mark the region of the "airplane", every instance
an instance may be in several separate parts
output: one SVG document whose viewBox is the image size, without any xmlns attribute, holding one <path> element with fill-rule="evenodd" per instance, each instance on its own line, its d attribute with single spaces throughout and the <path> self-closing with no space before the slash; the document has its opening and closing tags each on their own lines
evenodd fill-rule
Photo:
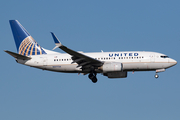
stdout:
<svg viewBox="0 0 180 120">
<path fill-rule="evenodd" d="M 89 79 L 94 83 L 98 82 L 96 77 L 97 73 L 101 73 L 101 74 L 110 78 L 127 78 L 127 72 L 142 71 L 155 71 L 155 78 L 158 78 L 160 76 L 156 73 L 162 72 L 171 67 L 177 64 L 177 61 L 173 59 L 168 57 L 167 55 L 155 52 L 137 51 L 129 51 L 107 52 L 90 52 L 92 53 L 77 52 L 63 45 L 59 40 L 54 33 L 51 32 L 52 37 L 56 45 L 54 49 L 50 50 L 45 49 L 38 44 L 21 24 L 16 20 L 9 20 L 12 32 L 16 45 L 17 49 L 17 53 L 6 50 L 4 51 L 14 57 L 17 62 L 18 63 L 29 66 L 41 69 L 46 70 L 57 72 L 72 73 L 76 73 L 80 74 L 81 73 L 85 75 L 88 74 Z M 57 48 L 59 48 L 67 53 L 61 53 L 52 51 Z"/>
</svg>

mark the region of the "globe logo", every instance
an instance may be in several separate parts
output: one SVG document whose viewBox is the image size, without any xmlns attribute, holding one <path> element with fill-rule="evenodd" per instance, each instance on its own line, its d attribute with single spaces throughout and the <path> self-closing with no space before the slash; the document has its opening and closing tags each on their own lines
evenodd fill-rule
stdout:
<svg viewBox="0 0 180 120">
<path fill-rule="evenodd" d="M 39 55 L 46 54 L 46 53 L 37 43 L 31 36 L 29 36 L 25 38 L 21 43 L 19 49 L 19 54 L 26 56 L 35 55 Z"/>
</svg>

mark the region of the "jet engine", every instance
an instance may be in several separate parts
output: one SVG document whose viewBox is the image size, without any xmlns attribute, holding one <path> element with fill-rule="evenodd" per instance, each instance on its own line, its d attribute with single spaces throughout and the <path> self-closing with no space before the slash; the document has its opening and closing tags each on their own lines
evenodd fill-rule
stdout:
<svg viewBox="0 0 180 120">
<path fill-rule="evenodd" d="M 127 77 L 127 71 L 123 71 L 123 64 L 118 62 L 113 62 L 109 63 L 104 63 L 103 67 L 102 65 L 100 69 L 103 71 L 103 75 L 108 77 L 109 78 L 123 78 Z"/>
<path fill-rule="evenodd" d="M 104 63 L 104 64 L 101 68 L 103 71 L 103 73 L 113 72 L 118 71 L 122 71 L 123 70 L 123 66 L 122 63 L 116 62 L 112 62 L 110 63 Z"/>
<path fill-rule="evenodd" d="M 121 71 L 119 72 L 112 72 L 104 73 L 103 75 L 108 77 L 109 78 L 126 78 L 127 76 L 127 71 Z"/>
</svg>

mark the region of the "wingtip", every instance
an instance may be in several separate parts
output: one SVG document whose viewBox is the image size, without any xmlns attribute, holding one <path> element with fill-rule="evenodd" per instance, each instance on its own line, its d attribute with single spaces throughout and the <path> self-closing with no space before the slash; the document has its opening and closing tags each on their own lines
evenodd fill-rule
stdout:
<svg viewBox="0 0 180 120">
<path fill-rule="evenodd" d="M 52 32 L 51 32 L 50 31 L 51 35 L 55 34 Z"/>
<path fill-rule="evenodd" d="M 53 32 L 49 32 L 51 33 L 54 40 L 55 44 L 60 43 L 61 43 L 54 33 Z"/>
<path fill-rule="evenodd" d="M 54 40 L 56 46 L 53 48 L 53 50 L 57 48 L 62 46 L 61 42 L 59 40 L 53 32 L 50 32 Z"/>
</svg>

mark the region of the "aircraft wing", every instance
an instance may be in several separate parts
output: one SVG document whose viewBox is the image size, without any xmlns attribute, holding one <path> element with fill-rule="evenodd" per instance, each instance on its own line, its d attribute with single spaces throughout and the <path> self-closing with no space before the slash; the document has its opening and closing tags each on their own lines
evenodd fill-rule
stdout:
<svg viewBox="0 0 180 120">
<path fill-rule="evenodd" d="M 82 68 L 88 68 L 95 67 L 99 67 L 103 65 L 103 62 L 95 59 L 91 57 L 87 56 L 83 54 L 70 49 L 63 45 L 61 43 L 55 35 L 55 34 L 51 32 L 53 38 L 56 45 L 57 46 L 53 49 L 56 49 L 58 47 L 64 51 L 72 56 L 72 58 L 73 62 L 71 63 L 76 63 L 78 64 L 77 68 L 78 67 L 82 66 Z"/>
</svg>

